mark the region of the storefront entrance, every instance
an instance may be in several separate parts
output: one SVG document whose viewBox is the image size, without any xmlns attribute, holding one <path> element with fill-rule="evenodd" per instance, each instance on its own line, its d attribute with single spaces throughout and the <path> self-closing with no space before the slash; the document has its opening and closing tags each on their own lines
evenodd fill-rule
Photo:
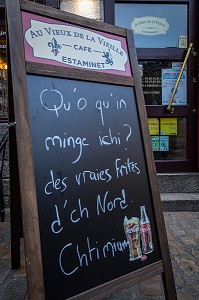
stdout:
<svg viewBox="0 0 199 300">
<path fill-rule="evenodd" d="M 198 29 L 197 13 L 199 10 L 198 0 L 164 1 L 129 1 L 105 0 L 104 12 L 105 18 L 105 22 L 110 23 L 133 30 L 137 52 L 142 83 L 146 106 L 152 147 L 156 164 L 157 172 L 193 172 L 198 170 L 198 150 L 197 146 L 198 126 L 198 44 L 197 27 Z"/>
</svg>

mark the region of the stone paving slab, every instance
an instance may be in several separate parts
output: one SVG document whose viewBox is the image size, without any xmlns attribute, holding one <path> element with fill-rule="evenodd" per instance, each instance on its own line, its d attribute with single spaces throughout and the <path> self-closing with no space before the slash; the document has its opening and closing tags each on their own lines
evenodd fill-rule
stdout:
<svg viewBox="0 0 199 300">
<path fill-rule="evenodd" d="M 170 211 L 183 211 L 198 212 L 199 210 L 199 193 L 161 193 L 161 198 L 163 211 L 167 212 Z"/>
<path fill-rule="evenodd" d="M 199 193 L 162 193 L 161 196 L 161 200 L 164 201 L 183 201 L 181 200 L 185 201 L 187 200 L 190 201 L 195 201 L 193 200 L 197 201 L 198 200 L 199 202 Z"/>
<path fill-rule="evenodd" d="M 188 212 L 190 211 L 176 212 L 170 211 L 164 213 L 166 227 L 173 268 L 178 300 L 199 300 L 199 212 Z M 10 240 L 9 215 L 7 212 L 6 214 L 5 222 L 0 222 L 0 300 L 28 300 L 27 291 L 27 284 L 23 252 L 23 238 L 21 247 L 22 255 L 22 267 L 18 270 L 10 270 Z M 165 299 L 162 282 L 161 275 L 155 277 L 122 291 L 116 295 L 106 298 L 112 300 L 161 300 Z"/>
</svg>

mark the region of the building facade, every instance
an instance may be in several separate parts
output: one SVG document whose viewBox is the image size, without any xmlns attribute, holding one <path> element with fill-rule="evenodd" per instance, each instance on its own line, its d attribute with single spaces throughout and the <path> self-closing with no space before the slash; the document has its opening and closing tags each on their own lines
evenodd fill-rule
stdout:
<svg viewBox="0 0 199 300">
<path fill-rule="evenodd" d="M 31 0 L 34 2 L 79 15 L 133 30 L 137 50 L 138 62 L 146 106 L 152 148 L 158 173 L 198 172 L 199 168 L 198 123 L 198 42 L 197 30 L 199 22 L 197 16 L 199 5 L 198 0 L 155 0 L 151 1 L 147 0 L 128 1 L 118 0 Z M 5 1 L 0 0 L 0 121 L 1 137 L 7 129 L 8 117 L 7 82 L 6 41 L 5 16 Z M 7 155 L 4 165 L 3 175 L 4 179 L 4 194 L 7 200 L 9 196 L 9 160 Z"/>
</svg>

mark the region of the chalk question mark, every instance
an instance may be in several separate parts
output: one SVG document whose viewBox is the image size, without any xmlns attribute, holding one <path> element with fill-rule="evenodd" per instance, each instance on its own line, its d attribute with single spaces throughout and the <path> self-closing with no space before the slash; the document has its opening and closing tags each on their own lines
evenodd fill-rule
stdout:
<svg viewBox="0 0 199 300">
<path fill-rule="evenodd" d="M 129 132 L 126 138 L 127 143 L 129 139 L 129 138 L 131 135 L 132 131 L 130 125 L 126 124 L 123 125 L 126 126 L 129 128 Z"/>
</svg>

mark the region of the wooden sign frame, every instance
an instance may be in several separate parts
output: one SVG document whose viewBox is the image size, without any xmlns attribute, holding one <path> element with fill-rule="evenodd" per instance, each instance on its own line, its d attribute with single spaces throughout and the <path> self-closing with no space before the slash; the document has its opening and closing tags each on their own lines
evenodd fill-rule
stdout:
<svg viewBox="0 0 199 300">
<path fill-rule="evenodd" d="M 91 20 L 50 8 L 24 0 L 6 0 L 6 8 L 9 48 L 9 64 L 11 68 L 11 77 L 8 82 L 12 84 L 14 108 L 14 112 L 16 124 L 17 153 L 18 159 L 22 213 L 24 236 L 29 299 L 45 299 L 45 288 L 43 274 L 43 266 L 41 249 L 39 219 L 38 213 L 37 198 L 35 179 L 34 162 L 32 151 L 32 142 L 28 98 L 28 93 L 27 74 L 43 75 L 50 77 L 72 79 L 89 82 L 104 83 L 121 86 L 134 88 L 137 101 L 136 101 L 139 124 L 143 142 L 148 181 L 151 193 L 152 205 L 157 231 L 157 236 L 159 243 L 161 259 L 154 263 L 85 291 L 77 295 L 72 296 L 70 299 L 103 299 L 108 296 L 130 286 L 145 280 L 158 274 L 162 274 L 163 282 L 165 291 L 166 299 L 172 300 L 177 299 L 164 221 L 156 174 L 151 146 L 144 101 L 139 72 L 136 51 L 131 31 L 103 23 Z M 127 44 L 129 58 L 132 74 L 127 76 L 77 68 L 69 68 L 66 66 L 60 66 L 27 61 L 24 56 L 24 40 L 22 26 L 22 12 L 25 12 L 50 18 L 60 22 L 65 22 L 91 30 L 102 32 L 120 37 L 125 38 Z"/>
</svg>

